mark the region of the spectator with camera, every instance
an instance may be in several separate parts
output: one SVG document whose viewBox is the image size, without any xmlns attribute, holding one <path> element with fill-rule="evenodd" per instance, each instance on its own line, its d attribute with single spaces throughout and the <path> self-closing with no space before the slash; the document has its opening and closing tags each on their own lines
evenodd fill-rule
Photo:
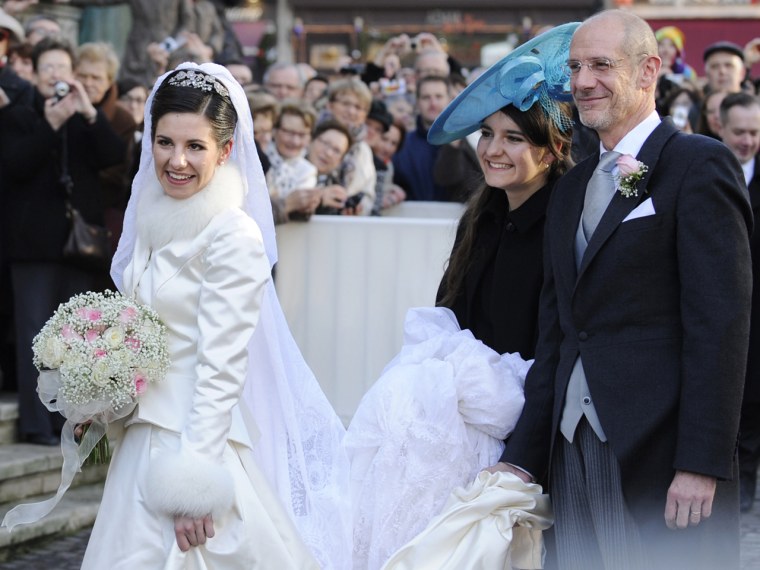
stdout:
<svg viewBox="0 0 760 570">
<path fill-rule="evenodd" d="M 322 115 L 322 120 L 332 118 L 343 124 L 349 131 L 354 141 L 342 162 L 340 169 L 340 183 L 347 191 L 349 196 L 361 194 L 361 214 L 369 215 L 374 204 L 375 196 L 376 172 L 371 149 L 366 140 L 367 130 L 365 122 L 371 106 L 372 96 L 369 87 L 355 76 L 334 81 L 330 85 L 328 93 L 328 101 Z"/>
<path fill-rule="evenodd" d="M 450 57 L 436 36 L 427 32 L 423 32 L 413 37 L 403 34 L 389 38 L 386 42 L 377 52 L 373 60 L 367 63 L 361 77 L 363 81 L 371 87 L 377 86 L 375 91 L 382 97 L 413 93 L 415 85 L 407 81 L 402 72 L 402 64 L 409 59 L 413 60 L 413 69 L 417 80 L 428 75 L 448 77 L 451 72 L 461 73 L 461 66 L 454 58 Z"/>
<path fill-rule="evenodd" d="M 361 213 L 361 207 L 359 203 L 364 195 L 355 193 L 349 202 L 347 190 L 341 185 L 339 172 L 341 164 L 353 143 L 352 135 L 347 127 L 334 119 L 329 119 L 318 124 L 308 149 L 306 159 L 316 166 L 318 174 L 317 184 L 320 194 L 320 201 L 316 211 L 317 214 L 331 214 L 354 215 Z"/>
<path fill-rule="evenodd" d="M 316 127 L 306 152 L 306 158 L 317 170 L 317 181 L 315 186 L 294 189 L 284 198 L 272 198 L 272 205 L 275 224 L 280 224 L 292 221 L 308 221 L 314 213 L 325 215 L 355 215 L 361 213 L 359 204 L 362 194 L 356 194 L 350 199 L 347 191 L 340 183 L 340 166 L 353 141 L 350 131 L 341 123 L 332 118 L 319 123 Z"/>
<path fill-rule="evenodd" d="M 147 55 L 148 44 L 168 41 L 167 52 L 175 51 L 179 46 L 181 33 L 196 30 L 194 5 L 193 0 L 128 0 L 132 15 L 132 26 L 129 33 L 122 63 L 120 78 L 132 78 L 146 85 L 152 86 L 157 76 L 151 60 Z M 55 0 L 56 3 L 80 6 L 105 6 L 117 4 L 124 4 L 127 0 Z"/>
<path fill-rule="evenodd" d="M 150 42 L 146 49 L 149 58 L 152 63 L 154 76 L 159 76 L 183 62 L 189 61 L 200 64 L 212 62 L 214 52 L 211 46 L 205 44 L 198 34 L 188 31 L 183 31 L 176 37 L 169 37 L 160 42 Z"/>
<path fill-rule="evenodd" d="M 36 395 L 37 372 L 32 362 L 31 341 L 59 304 L 77 293 L 96 289 L 97 280 L 104 269 L 89 269 L 78 266 L 64 258 L 64 248 L 71 231 L 71 223 L 67 216 L 67 202 L 80 213 L 86 223 L 102 226 L 104 222 L 99 171 L 124 160 L 126 146 L 111 127 L 104 114 L 92 105 L 83 86 L 74 76 L 74 52 L 69 43 L 50 36 L 40 41 L 32 52 L 36 81 L 36 91 L 32 104 L 12 107 L 5 115 L 0 135 L 0 168 L 3 174 L 4 196 L 2 228 L 6 231 L 7 251 L 10 263 L 15 316 L 19 405 L 19 435 L 22 440 L 40 444 L 54 445 L 58 443 L 61 417 L 48 412 Z"/>
</svg>

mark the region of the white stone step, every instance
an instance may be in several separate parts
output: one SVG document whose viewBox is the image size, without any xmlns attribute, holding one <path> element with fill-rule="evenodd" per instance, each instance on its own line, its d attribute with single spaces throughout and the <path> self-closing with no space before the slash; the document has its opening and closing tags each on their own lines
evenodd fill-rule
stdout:
<svg viewBox="0 0 760 570">
<path fill-rule="evenodd" d="M 0 528 L 0 561 L 6 560 L 13 552 L 15 547 L 30 542 L 57 535 L 64 535 L 92 525 L 95 519 L 103 492 L 103 483 L 84 485 L 70 489 L 51 513 L 39 521 L 26 525 L 19 525 L 10 532 L 5 528 Z M 17 503 L 13 502 L 0 505 L 0 520 Z M 30 501 L 44 500 L 51 495 L 44 495 L 29 498 Z M 55 567 L 55 561 L 51 560 L 51 569 Z"/>
<path fill-rule="evenodd" d="M 18 406 L 15 394 L 0 394 L 0 445 L 10 444 L 16 442 L 18 412 Z"/>
<path fill-rule="evenodd" d="M 60 446 L 45 446 L 21 443 L 0 446 L 0 503 L 24 500 L 28 497 L 47 493 L 52 494 L 56 491 L 60 483 L 60 472 L 63 461 Z M 107 465 L 85 466 L 75 478 L 72 487 L 102 481 L 107 471 Z"/>
</svg>

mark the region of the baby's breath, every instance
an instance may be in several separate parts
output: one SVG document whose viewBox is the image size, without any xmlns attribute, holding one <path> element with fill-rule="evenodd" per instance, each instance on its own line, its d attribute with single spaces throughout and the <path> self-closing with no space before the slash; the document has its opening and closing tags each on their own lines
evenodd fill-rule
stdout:
<svg viewBox="0 0 760 570">
<path fill-rule="evenodd" d="M 102 411 L 116 409 L 136 401 L 138 396 L 137 374 L 151 382 L 161 381 L 169 366 L 166 328 L 153 308 L 141 305 L 119 293 L 106 291 L 102 293 L 89 292 L 77 295 L 60 306 L 33 341 L 34 364 L 39 369 L 58 369 L 60 376 L 59 395 L 66 407 L 77 409 L 83 408 L 92 409 L 94 403 L 102 402 Z"/>
<path fill-rule="evenodd" d="M 638 191 L 637 184 L 641 181 L 648 170 L 648 167 L 639 161 L 639 169 L 635 172 L 627 176 L 621 177 L 619 178 L 618 189 L 621 194 L 626 198 L 638 196 Z"/>
</svg>

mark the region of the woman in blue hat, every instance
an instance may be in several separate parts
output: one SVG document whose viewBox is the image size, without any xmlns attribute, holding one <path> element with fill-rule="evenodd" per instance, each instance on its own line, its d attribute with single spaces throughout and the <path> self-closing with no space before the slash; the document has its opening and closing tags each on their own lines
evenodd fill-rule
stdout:
<svg viewBox="0 0 760 570">
<path fill-rule="evenodd" d="M 525 112 L 510 104 L 483 119 L 476 153 L 484 176 L 484 183 L 470 200 L 460 222 L 454 247 L 438 293 L 436 305 L 453 310 L 461 329 L 471 329 L 474 336 L 499 353 L 518 353 L 525 359 L 533 359 L 537 333 L 537 307 L 543 276 L 541 259 L 545 213 L 554 183 L 571 166 L 570 153 L 571 134 L 569 129 L 561 130 L 538 103 Z M 557 108 L 563 117 L 569 117 L 569 104 L 558 104 Z"/>
<path fill-rule="evenodd" d="M 495 463 L 522 409 L 524 379 L 533 357 L 537 336 L 538 299 L 543 279 L 542 246 L 545 214 L 555 181 L 570 167 L 571 115 L 566 99 L 568 78 L 564 66 L 575 24 L 564 24 L 522 45 L 469 85 L 442 113 L 428 132 L 429 142 L 444 144 L 480 130 L 477 154 L 484 178 L 483 185 L 471 198 L 459 225 L 455 243 L 434 307 L 410 309 L 405 325 L 405 345 L 362 401 L 352 421 L 345 440 L 352 463 L 352 494 L 354 517 L 354 568 L 379 569 L 399 548 L 419 534 L 442 509 L 453 488 L 470 484 L 481 470 Z"/>
</svg>

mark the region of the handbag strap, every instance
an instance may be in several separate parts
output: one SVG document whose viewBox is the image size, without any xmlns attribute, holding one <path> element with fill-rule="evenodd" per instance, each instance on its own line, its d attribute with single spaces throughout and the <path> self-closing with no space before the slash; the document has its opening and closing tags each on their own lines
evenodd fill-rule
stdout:
<svg viewBox="0 0 760 570">
<path fill-rule="evenodd" d="M 67 217 L 71 219 L 71 213 L 73 209 L 71 201 L 73 190 L 73 181 L 69 172 L 68 163 L 68 132 L 67 125 L 65 122 L 61 129 L 61 159 L 60 172 L 61 170 L 60 182 L 63 186 L 66 192 L 65 204 Z"/>
</svg>

